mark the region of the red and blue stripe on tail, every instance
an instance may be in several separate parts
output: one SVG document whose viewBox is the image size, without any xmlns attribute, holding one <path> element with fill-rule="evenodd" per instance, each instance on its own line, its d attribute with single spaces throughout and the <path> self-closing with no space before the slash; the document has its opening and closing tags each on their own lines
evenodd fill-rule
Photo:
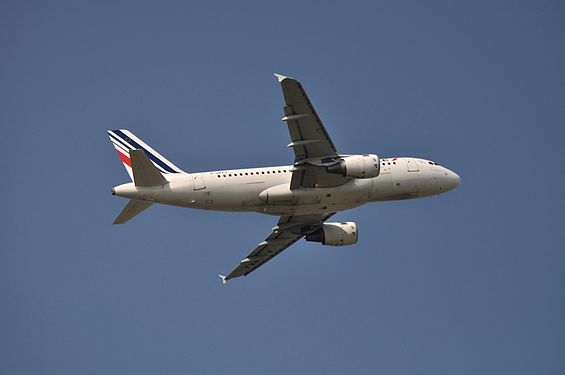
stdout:
<svg viewBox="0 0 565 375">
<path fill-rule="evenodd" d="M 118 130 L 108 130 L 107 132 L 126 170 L 133 181 L 133 173 L 131 165 L 131 160 L 129 155 L 129 151 L 135 149 L 143 150 L 148 157 L 162 174 L 175 173 L 185 173 L 180 169 L 140 139 L 127 129 L 120 129 Z"/>
</svg>

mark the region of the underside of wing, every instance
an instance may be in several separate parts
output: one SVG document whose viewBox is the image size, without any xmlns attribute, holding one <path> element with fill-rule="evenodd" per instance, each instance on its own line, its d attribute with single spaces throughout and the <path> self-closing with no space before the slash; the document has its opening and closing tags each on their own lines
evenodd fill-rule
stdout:
<svg viewBox="0 0 565 375">
<path fill-rule="evenodd" d="M 295 162 L 310 158 L 333 156 L 339 155 L 336 148 L 314 108 L 300 82 L 293 78 L 276 75 L 281 85 L 285 102 L 283 121 L 287 122 L 291 140 L 289 147 L 293 148 L 295 155 Z"/>
<path fill-rule="evenodd" d="M 328 173 L 326 167 L 309 165 L 302 165 L 304 166 L 295 167 L 292 173 L 290 188 L 291 190 L 301 188 L 320 188 L 340 186 L 350 180 L 340 175 Z"/>
<path fill-rule="evenodd" d="M 292 148 L 295 154 L 294 167 L 291 185 L 291 189 L 303 187 L 329 187 L 338 186 L 345 183 L 349 180 L 341 176 L 327 173 L 326 166 L 337 162 L 339 158 L 337 149 L 310 101 L 301 83 L 295 79 L 276 74 L 281 86 L 285 102 L 283 121 L 287 124 L 291 141 L 288 147 Z"/>
<path fill-rule="evenodd" d="M 246 276 L 276 256 L 307 234 L 312 232 L 322 225 L 325 221 L 335 213 L 327 213 L 329 214 L 313 215 L 285 216 L 281 217 L 271 234 L 263 241 L 244 259 L 240 263 L 231 273 L 226 276 L 220 276 L 224 283 L 234 278 L 242 276 Z"/>
</svg>

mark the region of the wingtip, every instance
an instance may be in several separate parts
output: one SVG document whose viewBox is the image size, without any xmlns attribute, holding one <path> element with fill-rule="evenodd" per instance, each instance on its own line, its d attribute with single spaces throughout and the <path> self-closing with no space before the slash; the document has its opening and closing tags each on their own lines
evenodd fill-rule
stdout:
<svg viewBox="0 0 565 375">
<path fill-rule="evenodd" d="M 291 78 L 280 74 L 274 73 L 275 76 L 279 82 L 282 82 L 284 79 Z"/>
<path fill-rule="evenodd" d="M 228 281 L 227 279 L 226 281 L 226 276 L 222 275 L 218 275 L 222 281 L 222 284 L 225 285 Z"/>
</svg>

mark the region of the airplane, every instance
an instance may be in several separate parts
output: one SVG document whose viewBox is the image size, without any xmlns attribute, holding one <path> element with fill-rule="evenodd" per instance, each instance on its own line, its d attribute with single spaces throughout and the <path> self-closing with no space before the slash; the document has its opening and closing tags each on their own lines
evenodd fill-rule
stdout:
<svg viewBox="0 0 565 375">
<path fill-rule="evenodd" d="M 256 212 L 280 217 L 270 234 L 226 276 L 218 275 L 224 284 L 231 279 L 248 275 L 301 239 L 330 246 L 343 246 L 357 244 L 358 228 L 356 222 L 327 222 L 337 212 L 358 207 L 368 203 L 428 197 L 444 193 L 460 185 L 460 177 L 454 172 L 433 161 L 414 157 L 394 157 L 380 158 L 375 154 L 343 154 L 339 152 L 315 110 L 301 83 L 293 78 L 275 74 L 281 86 L 285 103 L 283 121 L 288 127 L 291 142 L 287 145 L 295 152 L 293 165 L 247 168 L 190 173 L 183 171 L 127 129 L 107 130 L 108 135 L 132 181 L 112 188 L 113 194 L 130 200 L 112 224 L 123 224 L 155 203 L 197 209 L 237 212 Z"/>
</svg>

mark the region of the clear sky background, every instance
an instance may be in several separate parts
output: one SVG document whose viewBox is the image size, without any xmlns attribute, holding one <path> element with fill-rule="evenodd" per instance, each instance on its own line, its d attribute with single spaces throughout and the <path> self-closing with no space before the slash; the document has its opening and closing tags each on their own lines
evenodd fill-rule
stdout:
<svg viewBox="0 0 565 375">
<path fill-rule="evenodd" d="M 292 374 L 565 374 L 565 198 L 565 47 L 565 7 L 561 1 L 218 2 L 176 1 L 4 1 L 0 3 L 1 242 L 0 251 L 0 372 L 4 374 Z M 356 247 L 332 248 L 302 241 L 248 277 L 222 285 L 216 274 L 230 272 L 269 232 L 277 218 L 251 213 L 219 213 L 155 206 L 122 227 L 110 225 L 126 201 L 110 195 L 110 188 L 129 180 L 104 130 L 127 127 L 185 170 L 196 171 L 291 163 L 287 129 L 281 121 L 283 100 L 274 72 L 300 78 L 341 153 L 373 152 L 383 156 L 418 156 L 439 162 L 462 176 L 461 187 L 444 195 L 420 200 L 374 204 L 336 215 L 336 219 L 357 221 L 361 237 Z"/>
</svg>

